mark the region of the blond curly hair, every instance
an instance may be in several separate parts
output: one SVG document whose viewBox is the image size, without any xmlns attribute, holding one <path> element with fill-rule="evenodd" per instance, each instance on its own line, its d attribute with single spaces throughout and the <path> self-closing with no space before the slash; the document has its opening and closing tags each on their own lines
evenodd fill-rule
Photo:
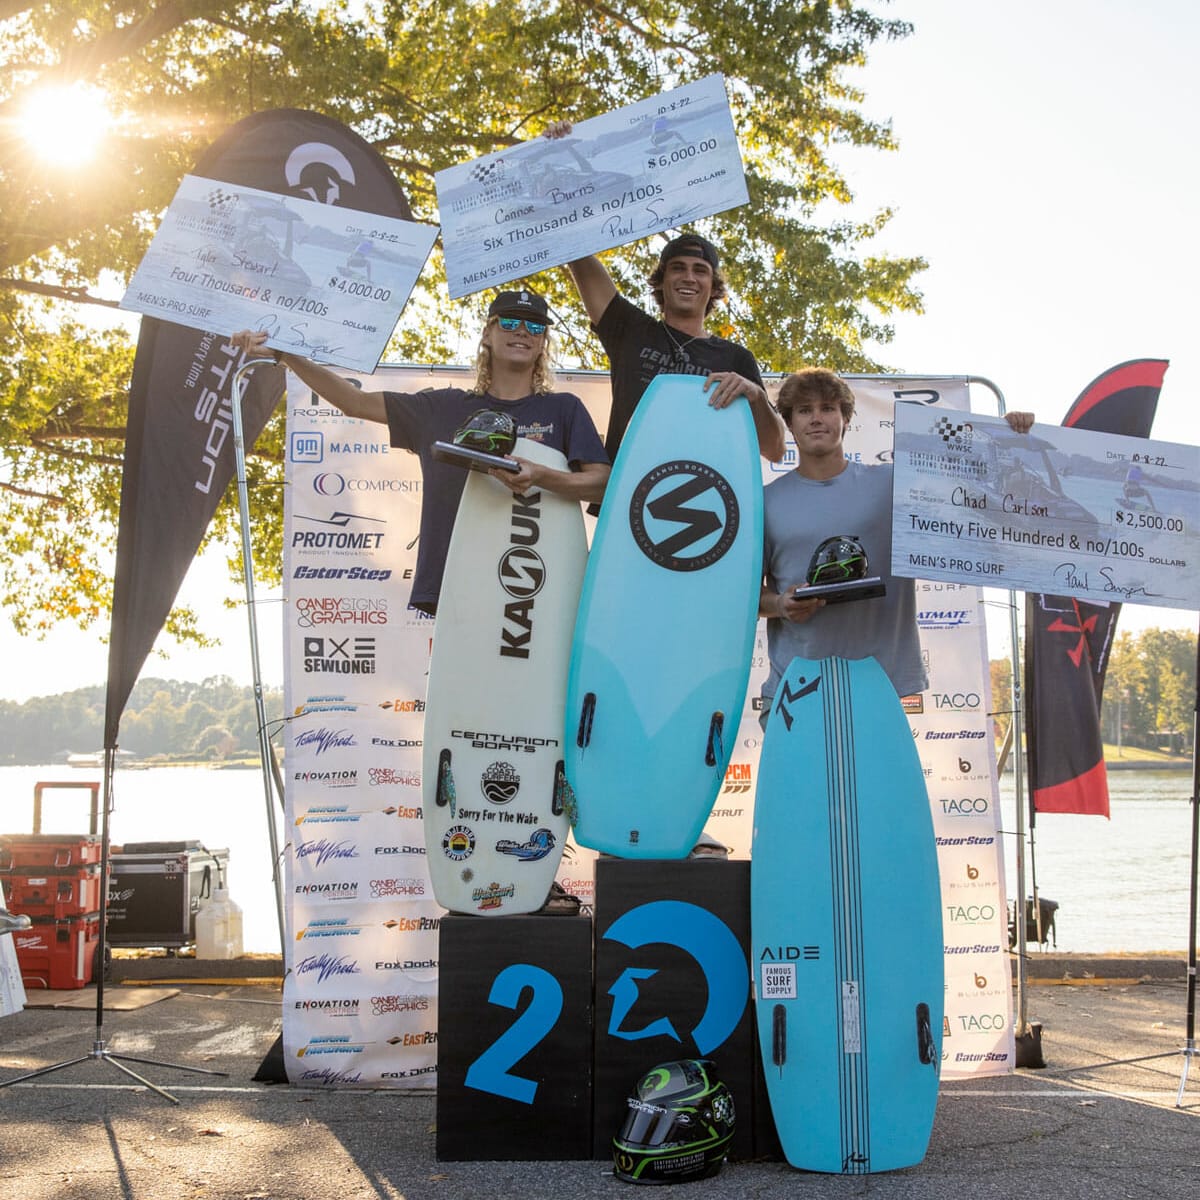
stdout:
<svg viewBox="0 0 1200 1200">
<path fill-rule="evenodd" d="M 476 379 L 470 393 L 482 395 L 489 391 L 492 377 L 492 352 L 488 332 L 498 324 L 499 316 L 493 316 L 488 319 L 481 334 L 475 361 Z M 547 394 L 554 390 L 555 378 L 552 364 L 554 348 L 551 330 L 547 327 L 541 352 L 533 364 L 531 393 L 536 394 Z"/>
</svg>

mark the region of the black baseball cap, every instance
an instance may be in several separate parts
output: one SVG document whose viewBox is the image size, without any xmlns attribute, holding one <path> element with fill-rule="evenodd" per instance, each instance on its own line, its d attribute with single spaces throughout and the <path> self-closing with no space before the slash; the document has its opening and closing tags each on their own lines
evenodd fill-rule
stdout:
<svg viewBox="0 0 1200 1200">
<path fill-rule="evenodd" d="M 492 301 L 488 310 L 488 317 L 499 316 L 527 318 L 550 325 L 554 324 L 553 319 L 549 316 L 547 302 L 542 296 L 527 290 L 499 292 Z"/>
<path fill-rule="evenodd" d="M 681 234 L 668 242 L 660 254 L 659 266 L 663 268 L 670 259 L 683 256 L 698 257 L 709 263 L 715 272 L 719 267 L 718 253 L 712 243 L 698 234 Z"/>
</svg>

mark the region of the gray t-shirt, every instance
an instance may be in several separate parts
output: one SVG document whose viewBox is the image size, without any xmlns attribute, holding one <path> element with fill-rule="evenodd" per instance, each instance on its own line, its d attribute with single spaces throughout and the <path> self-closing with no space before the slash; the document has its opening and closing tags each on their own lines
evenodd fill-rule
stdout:
<svg viewBox="0 0 1200 1200">
<path fill-rule="evenodd" d="M 775 591 L 804 582 L 813 552 L 825 538 L 844 533 L 860 539 L 867 554 L 870 575 L 879 575 L 887 585 L 885 597 L 824 606 L 805 622 L 786 622 L 775 617 L 767 622 L 770 671 L 761 695 L 772 698 L 780 677 L 795 656 L 816 659 L 832 656 L 856 659 L 876 657 L 901 697 L 924 690 L 928 683 L 919 643 L 913 580 L 891 575 L 892 467 L 848 462 L 844 471 L 830 480 L 811 480 L 793 471 L 767 485 L 764 495 L 764 574 Z"/>
</svg>

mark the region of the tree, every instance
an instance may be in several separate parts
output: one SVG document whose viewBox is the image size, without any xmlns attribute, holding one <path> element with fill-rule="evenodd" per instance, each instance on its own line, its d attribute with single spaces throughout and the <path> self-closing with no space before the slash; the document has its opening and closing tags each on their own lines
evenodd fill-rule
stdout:
<svg viewBox="0 0 1200 1200">
<path fill-rule="evenodd" d="M 1182 630 L 1154 628 L 1144 631 L 1140 639 L 1140 649 L 1145 668 L 1145 697 L 1150 716 L 1149 731 L 1155 734 L 1185 735 L 1191 729 L 1195 690 L 1195 635 Z"/>
<path fill-rule="evenodd" d="M 0 428 L 0 516 L 9 534 L 0 550 L 0 602 L 20 632 L 41 633 L 63 618 L 86 627 L 108 611 L 131 345 L 122 330 L 96 332 L 84 315 L 113 305 L 180 180 L 204 148 L 229 125 L 252 112 L 283 106 L 315 109 L 351 125 L 378 148 L 395 171 L 419 219 L 436 220 L 435 171 L 537 135 L 553 118 L 584 118 L 717 71 L 726 76 L 748 177 L 751 205 L 704 224 L 723 245 L 731 295 L 723 331 L 738 336 L 773 370 L 815 362 L 845 371 L 874 369 L 867 344 L 890 339 L 889 313 L 920 308 L 911 282 L 922 260 L 871 255 L 870 242 L 891 215 L 885 210 L 864 221 L 828 220 L 826 208 L 852 199 L 831 156 L 839 144 L 891 149 L 891 129 L 859 112 L 862 96 L 847 79 L 877 41 L 905 36 L 911 27 L 849 0 L 704 0 L 548 0 L 491 5 L 474 0 L 383 0 L 353 7 L 342 0 L 149 0 L 0 0 L 0 391 L 8 417 Z M 436 251 L 389 349 L 392 357 L 451 362 L 461 338 L 476 327 L 483 300 L 451 305 L 445 298 L 440 257 Z M 256 518 L 256 568 L 267 581 L 278 579 L 282 416 L 260 438 L 250 484 L 266 501 Z M 63 140 L 38 123 L 51 87 L 71 89 L 71 133 L 106 104 L 114 118 L 97 157 L 56 165 L 49 154 Z M 561 271 L 532 279 L 566 315 L 581 363 L 595 366 L 599 351 Z M 609 263 L 623 287 L 639 296 L 655 247 L 639 244 L 610 254 Z M 236 523 L 236 504 L 227 496 L 209 539 L 225 541 Z M 167 625 L 177 636 L 203 641 L 193 614 L 176 611 Z"/>
<path fill-rule="evenodd" d="M 1158 734 L 1181 734 L 1176 749 L 1189 741 L 1195 702 L 1196 635 L 1182 630 L 1150 628 L 1137 635 L 1122 633 L 1115 639 L 1108 668 L 1102 717 L 1107 741 L 1153 747 L 1159 744 Z"/>
</svg>

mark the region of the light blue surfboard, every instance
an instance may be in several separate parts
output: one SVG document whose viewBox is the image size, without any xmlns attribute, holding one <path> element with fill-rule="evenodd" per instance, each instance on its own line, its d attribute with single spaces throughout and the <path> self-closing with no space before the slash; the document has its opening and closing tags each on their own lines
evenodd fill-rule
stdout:
<svg viewBox="0 0 1200 1200">
<path fill-rule="evenodd" d="M 626 858 L 683 858 L 693 849 L 721 786 L 745 700 L 761 584 L 762 486 L 760 459 L 749 404 L 741 399 L 722 409 L 711 408 L 699 376 L 661 375 L 652 381 L 629 424 L 609 482 L 593 540 L 578 611 L 567 690 L 565 768 L 577 805 L 573 835 L 581 845 Z"/>
<path fill-rule="evenodd" d="M 757 1024 L 769 1099 L 785 1157 L 797 1169 L 861 1175 L 920 1163 L 927 1149 L 937 1100 L 944 985 L 942 928 L 936 848 L 923 774 L 907 720 L 888 678 L 875 660 L 795 659 L 785 673 L 774 698 L 760 763 L 751 864 L 751 918 Z"/>
</svg>

